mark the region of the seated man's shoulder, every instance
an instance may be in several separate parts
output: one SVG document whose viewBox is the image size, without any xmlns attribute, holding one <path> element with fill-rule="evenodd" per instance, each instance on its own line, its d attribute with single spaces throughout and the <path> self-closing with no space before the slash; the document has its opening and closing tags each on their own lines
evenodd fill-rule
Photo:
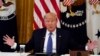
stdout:
<svg viewBox="0 0 100 56">
<path fill-rule="evenodd" d="M 43 28 L 39 29 L 33 30 L 33 32 L 41 32 L 46 30 L 46 28 Z"/>
<path fill-rule="evenodd" d="M 69 33 L 70 31 L 65 29 L 59 28 L 56 29 L 59 31 L 65 33 Z"/>
</svg>

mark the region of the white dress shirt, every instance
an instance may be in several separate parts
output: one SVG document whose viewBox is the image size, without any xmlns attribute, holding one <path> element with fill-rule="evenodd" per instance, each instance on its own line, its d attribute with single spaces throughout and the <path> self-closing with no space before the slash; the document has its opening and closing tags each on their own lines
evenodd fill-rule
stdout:
<svg viewBox="0 0 100 56">
<path fill-rule="evenodd" d="M 53 45 L 52 53 L 56 53 L 56 31 L 55 29 L 52 33 L 51 38 L 52 36 L 52 39 L 53 43 L 52 41 Z M 49 36 L 49 32 L 50 33 L 47 29 L 46 32 L 44 44 L 43 52 L 46 52 L 47 48 L 47 45 Z"/>
</svg>

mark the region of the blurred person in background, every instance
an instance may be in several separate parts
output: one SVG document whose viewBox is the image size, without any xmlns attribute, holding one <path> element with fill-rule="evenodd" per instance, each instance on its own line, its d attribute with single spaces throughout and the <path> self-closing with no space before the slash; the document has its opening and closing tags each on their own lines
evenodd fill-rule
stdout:
<svg viewBox="0 0 100 56">
<path fill-rule="evenodd" d="M 2 51 L 2 52 L 12 52 L 15 51 L 16 49 L 13 49 L 13 46 L 12 46 L 13 44 L 16 46 L 16 44 L 12 43 L 12 41 L 14 41 L 18 43 L 18 38 L 17 38 L 17 25 L 16 25 L 16 14 L 15 14 L 15 11 L 16 11 L 16 3 L 15 3 L 15 0 L 0 0 L 0 51 Z M 6 41 L 10 41 L 10 42 L 6 42 Z M 10 37 L 12 37 L 11 39 Z M 7 37 L 7 38 L 4 38 Z M 13 40 L 12 39 L 13 39 Z M 12 41 L 11 41 L 12 40 Z"/>
</svg>

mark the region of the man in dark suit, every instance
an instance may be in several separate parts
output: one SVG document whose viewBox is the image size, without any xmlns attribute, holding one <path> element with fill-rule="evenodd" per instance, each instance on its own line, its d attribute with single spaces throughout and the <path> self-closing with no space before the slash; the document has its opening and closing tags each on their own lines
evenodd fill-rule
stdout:
<svg viewBox="0 0 100 56">
<path fill-rule="evenodd" d="M 52 45 L 53 43 L 52 49 L 52 53 L 63 54 L 67 53 L 69 51 L 68 46 L 69 41 L 68 43 L 69 39 L 67 38 L 69 37 L 69 33 L 64 31 L 65 30 L 59 29 L 56 27 L 57 23 L 57 18 L 55 14 L 53 13 L 48 13 L 44 16 L 44 20 L 46 28 L 39 29 L 34 31 L 32 37 L 28 43 L 26 45 L 26 51 L 29 51 L 33 49 L 34 51 L 34 53 L 42 53 L 42 52 L 46 53 L 47 51 L 47 45 L 48 39 L 49 35 L 48 37 L 49 33 L 52 33 L 52 43 L 53 41 Z M 66 35 L 68 36 L 65 36 Z"/>
<path fill-rule="evenodd" d="M 34 52 L 35 53 L 42 53 L 42 52 L 46 53 L 46 45 L 45 47 L 46 41 L 47 29 L 45 28 L 37 30 L 36 29 L 33 33 L 33 35 L 29 42 L 26 44 L 26 52 L 32 50 L 33 48 Z M 69 44 L 68 40 L 69 41 L 68 37 L 69 35 L 68 34 L 70 33 L 63 31 L 65 30 L 59 29 L 57 28 L 54 33 L 56 36 L 56 38 L 54 38 L 55 37 L 55 35 L 54 36 L 53 38 L 54 40 L 53 44 L 54 42 L 54 44 L 52 52 L 55 53 L 59 54 L 63 54 L 68 53 L 69 49 L 68 42 Z M 66 35 L 68 36 L 65 36 Z"/>
<path fill-rule="evenodd" d="M 76 43 L 76 45 L 73 45 L 73 41 L 70 37 L 69 32 L 67 32 L 61 29 L 57 28 L 57 16 L 53 13 L 47 13 L 44 17 L 45 28 L 40 29 L 36 30 L 33 31 L 33 33 L 32 37 L 28 43 L 26 44 L 25 49 L 26 52 L 33 50 L 34 50 L 34 54 L 37 53 L 43 53 L 50 54 L 55 53 L 59 54 L 59 55 L 68 53 L 70 49 L 71 50 L 75 50 L 73 49 L 77 47 L 78 48 L 83 48 L 85 51 L 85 45 L 81 45 L 83 46 L 78 47 Z M 92 43 L 88 42 L 90 43 L 86 46 L 91 47 L 90 49 L 93 49 L 94 47 L 94 43 L 90 42 Z M 90 46 L 93 45 L 92 47 Z M 5 38 L 7 38 L 6 36 Z"/>
</svg>

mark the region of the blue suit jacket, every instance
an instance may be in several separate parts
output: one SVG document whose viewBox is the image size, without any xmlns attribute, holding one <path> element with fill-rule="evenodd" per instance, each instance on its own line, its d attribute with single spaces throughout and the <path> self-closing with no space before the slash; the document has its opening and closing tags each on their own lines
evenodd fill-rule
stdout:
<svg viewBox="0 0 100 56">
<path fill-rule="evenodd" d="M 63 31 L 65 30 L 59 29 L 57 27 L 56 35 L 57 33 L 57 39 L 55 40 L 57 40 L 56 44 L 57 42 L 56 46 L 57 44 L 56 48 L 57 54 L 65 54 L 69 52 L 69 49 L 79 48 L 78 47 L 75 43 L 74 45 L 72 41 L 71 43 L 72 38 L 71 40 L 69 32 Z M 42 53 L 43 51 L 44 43 L 46 31 L 46 28 L 42 28 L 44 29 L 35 30 L 33 33 L 32 37 L 28 43 L 26 45 L 25 50 L 26 52 L 32 50 L 33 48 L 35 54 L 36 53 Z"/>
</svg>

